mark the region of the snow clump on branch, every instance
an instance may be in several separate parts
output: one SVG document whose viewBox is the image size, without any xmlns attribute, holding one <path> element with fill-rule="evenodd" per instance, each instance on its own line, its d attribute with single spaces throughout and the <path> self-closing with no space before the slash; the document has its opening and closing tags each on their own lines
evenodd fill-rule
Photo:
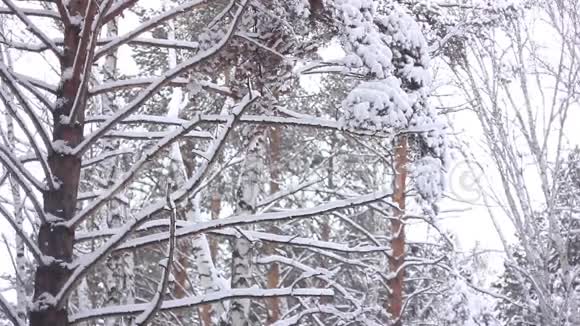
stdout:
<svg viewBox="0 0 580 326">
<path fill-rule="evenodd" d="M 433 204 L 440 198 L 444 188 L 444 170 L 447 163 L 447 152 L 446 125 L 430 105 L 428 99 L 431 83 L 428 46 L 420 27 L 412 17 L 395 3 L 389 3 L 377 10 L 377 5 L 372 0 L 341 0 L 337 6 L 338 16 L 342 19 L 344 26 L 342 39 L 347 55 L 343 62 L 348 69 L 357 68 L 356 73 L 367 79 L 356 86 L 347 96 L 342 105 L 344 110 L 343 122 L 350 127 L 390 133 L 393 137 L 407 133 L 411 142 L 411 150 L 419 154 L 412 163 L 411 170 L 415 187 L 418 192 L 422 206 L 429 211 Z"/>
</svg>

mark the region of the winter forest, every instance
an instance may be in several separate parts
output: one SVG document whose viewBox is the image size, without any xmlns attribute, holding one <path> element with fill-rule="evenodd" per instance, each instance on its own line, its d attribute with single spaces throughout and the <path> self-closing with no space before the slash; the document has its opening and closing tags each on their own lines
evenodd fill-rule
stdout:
<svg viewBox="0 0 580 326">
<path fill-rule="evenodd" d="M 187 326 L 355 326 L 580 326 L 580 93 L 580 0 L 0 0 L 0 326 L 133 326 L 156 325 Z"/>
</svg>

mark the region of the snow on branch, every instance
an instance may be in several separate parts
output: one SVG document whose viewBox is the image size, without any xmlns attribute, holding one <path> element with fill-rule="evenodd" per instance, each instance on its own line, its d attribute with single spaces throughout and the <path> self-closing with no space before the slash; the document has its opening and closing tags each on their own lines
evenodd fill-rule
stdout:
<svg viewBox="0 0 580 326">
<path fill-rule="evenodd" d="M 334 272 L 332 272 L 327 269 L 319 267 L 314 268 L 293 259 L 279 255 L 272 255 L 265 257 L 259 257 L 255 259 L 256 263 L 261 264 L 281 263 L 293 268 L 301 270 L 305 276 L 318 278 L 323 281 L 339 293 L 346 299 L 353 303 L 353 304 L 358 310 L 361 306 L 361 300 L 354 298 L 344 286 L 333 280 Z"/>
<path fill-rule="evenodd" d="M 91 253 L 78 258 L 75 262 L 77 266 L 56 297 L 56 303 L 60 308 L 65 303 L 74 286 L 78 280 L 87 273 L 89 269 L 120 245 L 127 237 L 148 219 L 164 210 L 166 206 L 166 200 L 161 200 L 153 203 L 139 211 L 134 218 L 123 226 L 116 235 L 112 237 L 103 245 Z M 219 133 L 221 133 L 216 139 L 207 161 L 204 162 L 195 175 L 182 187 L 170 195 L 169 201 L 178 203 L 183 200 L 187 195 L 192 194 L 192 190 L 200 184 L 209 169 L 216 160 L 227 137 L 233 128 L 234 124 L 245 109 L 255 102 L 258 94 L 250 90 L 250 94 L 246 96 L 238 106 L 232 110 L 232 117 Z M 96 205 L 94 203 L 70 220 L 66 222 L 67 227 L 74 228 L 91 212 L 95 210 Z M 120 181 L 104 195 L 108 198 L 119 189 L 119 184 L 128 181 Z M 175 140 L 182 131 L 176 130 L 177 135 L 171 139 L 167 139 L 167 144 L 171 144 L 173 138 Z M 192 127 L 196 124 L 194 120 Z"/>
<path fill-rule="evenodd" d="M 104 135 L 103 134 L 103 138 L 115 138 L 135 140 L 146 140 L 161 139 L 171 134 L 171 132 L 163 131 L 158 132 L 128 131 L 111 131 Z M 207 139 L 213 139 L 213 136 L 209 132 L 201 131 L 191 131 L 180 136 L 186 138 Z"/>
<path fill-rule="evenodd" d="M 57 58 L 61 58 L 62 56 L 61 50 L 54 43 L 43 31 L 30 20 L 25 11 L 17 6 L 10 0 L 2 0 L 13 12 L 26 26 L 28 30 L 29 30 L 38 38 L 50 48 L 52 52 L 56 55 Z"/>
<path fill-rule="evenodd" d="M 333 316 L 342 321 L 347 320 L 356 320 L 360 315 L 360 311 L 351 312 L 347 312 L 341 311 L 330 305 L 318 305 L 315 307 L 302 310 L 297 314 L 291 317 L 285 318 L 281 320 L 275 322 L 270 325 L 273 326 L 284 326 L 301 325 L 301 322 L 305 317 L 310 316 L 317 314 L 325 314 Z M 318 325 L 324 325 L 319 320 Z"/>
<path fill-rule="evenodd" d="M 186 41 L 180 40 L 171 40 L 156 38 L 134 38 L 130 40 L 129 39 L 128 44 L 143 46 L 159 47 L 164 48 L 182 49 L 187 50 L 199 50 L 199 43 L 195 42 Z M 113 40 L 104 40 L 104 42 L 110 42 Z"/>
<path fill-rule="evenodd" d="M 290 245 L 335 251 L 344 253 L 359 254 L 366 254 L 378 252 L 386 252 L 389 257 L 390 255 L 390 247 L 384 246 L 374 246 L 362 245 L 353 247 L 339 243 L 332 242 L 294 236 L 276 234 L 257 231 L 253 231 L 245 230 L 243 234 L 249 238 L 265 242 Z M 211 233 L 223 236 L 227 236 L 238 237 L 240 232 L 234 229 L 226 229 L 224 230 L 219 230 L 209 231 Z"/>
<path fill-rule="evenodd" d="M 60 20 L 60 15 L 56 12 L 51 10 L 43 9 L 21 8 L 20 7 L 21 12 L 28 16 L 34 16 L 39 17 L 52 18 L 58 20 Z M 4 7 L 0 7 L 0 14 L 15 14 L 15 11 L 9 8 Z"/>
<path fill-rule="evenodd" d="M 160 311 L 166 311 L 199 306 L 199 305 L 216 303 L 220 301 L 244 298 L 261 299 L 276 297 L 330 297 L 335 294 L 331 289 L 309 288 L 296 289 L 292 288 L 262 289 L 256 289 L 240 288 L 238 289 L 230 289 L 219 291 L 197 296 L 165 301 L 161 304 Z M 135 314 L 142 312 L 148 307 L 148 303 L 142 304 L 122 305 L 90 310 L 75 314 L 69 317 L 69 323 L 77 323 L 97 318 L 102 318 Z"/>
<path fill-rule="evenodd" d="M 197 234 L 225 228 L 253 224 L 268 222 L 291 220 L 308 218 L 347 208 L 366 205 L 388 197 L 392 195 L 390 192 L 377 192 L 348 199 L 334 201 L 309 208 L 295 209 L 289 211 L 271 212 L 253 215 L 254 214 L 245 214 L 237 215 L 224 219 L 209 221 L 181 228 L 176 231 L 176 237 L 192 236 Z M 168 240 L 169 233 L 164 232 L 132 239 L 118 249 L 125 249 L 136 248 Z"/>
<path fill-rule="evenodd" d="M 142 38 L 138 37 L 129 40 L 126 44 L 131 45 L 145 46 L 192 50 L 198 50 L 200 45 L 196 42 L 185 41 L 179 40 L 170 40 L 154 38 Z M 33 44 L 26 42 L 19 42 L 2 39 L 0 43 L 6 44 L 13 48 L 24 51 L 40 53 L 51 49 L 44 43 Z M 115 38 L 107 38 L 105 39 L 100 39 L 96 42 L 98 46 L 103 46 L 115 40 Z M 65 41 L 61 38 L 56 38 L 51 40 L 58 46 L 63 46 Z"/>
<path fill-rule="evenodd" d="M 348 132 L 355 134 L 378 136 L 383 136 L 387 137 L 392 135 L 373 131 L 366 132 L 365 130 L 352 128 L 339 121 L 326 119 L 305 115 L 299 118 L 262 115 L 244 115 L 239 121 L 243 123 L 264 124 L 289 126 L 308 127 Z M 215 114 L 201 116 L 204 122 L 220 122 L 224 120 L 223 116 Z"/>
<path fill-rule="evenodd" d="M 129 32 L 113 40 L 99 49 L 96 53 L 94 59 L 96 60 L 119 47 L 139 35 L 180 14 L 207 3 L 207 0 L 194 0 L 175 7 L 170 10 L 143 23 Z"/>
<path fill-rule="evenodd" d="M 197 117 L 182 127 L 171 132 L 144 153 L 140 160 L 136 162 L 132 165 L 130 170 L 125 173 L 123 177 L 114 184 L 107 190 L 100 194 L 98 198 L 91 203 L 80 212 L 75 215 L 69 222 L 70 226 L 74 227 L 81 223 L 86 218 L 97 211 L 103 204 L 124 187 L 128 184 L 141 169 L 141 168 L 161 151 L 166 148 L 174 142 L 179 139 L 180 136 L 187 133 L 199 124 L 199 118 Z"/>
<path fill-rule="evenodd" d="M 36 130 L 43 141 L 47 149 L 50 150 L 52 149 L 49 134 L 45 127 L 36 113 L 28 101 L 26 97 L 17 85 L 18 81 L 14 75 L 4 63 L 0 63 L 0 75 L 6 84 L 23 108 L 25 112 L 32 122 Z"/>
<path fill-rule="evenodd" d="M 30 185 L 26 180 L 26 176 L 7 158 L 3 152 L 0 152 L 0 161 L 5 168 L 13 175 L 15 179 L 25 192 L 30 199 L 33 205 L 35 210 L 43 222 L 47 220 L 43 209 L 41 204 Z"/>
<path fill-rule="evenodd" d="M 215 55 L 228 43 L 237 27 L 247 3 L 247 0 L 238 10 L 235 14 L 229 30 L 223 38 L 214 46 L 204 51 L 199 52 L 198 54 L 167 71 L 159 78 L 142 91 L 139 95 L 124 108 L 120 110 L 109 118 L 99 129 L 89 136 L 74 149 L 74 154 L 80 156 L 98 139 L 115 125 L 119 121 L 120 121 L 142 106 L 148 100 L 152 97 L 164 86 L 172 80 L 184 72 L 208 60 Z M 201 3 L 201 1 L 194 1 L 195 5 Z"/>
<path fill-rule="evenodd" d="M 33 185 L 41 192 L 47 190 L 47 187 L 44 185 L 33 176 L 30 173 L 23 165 L 14 155 L 11 149 L 6 147 L 5 145 L 0 144 L 0 159 L 9 170 L 13 173 L 20 174 L 22 180 L 26 179 Z"/>
<path fill-rule="evenodd" d="M 83 160 L 81 164 L 81 168 L 86 168 L 92 166 L 108 159 L 122 155 L 134 154 L 134 151 L 129 149 L 120 149 L 118 150 L 105 152 L 100 155 L 87 160 Z"/>
<path fill-rule="evenodd" d="M 10 224 L 17 234 L 18 237 L 22 240 L 29 250 L 39 265 L 43 265 L 44 263 L 43 258 L 42 260 L 43 255 L 40 250 L 32 241 L 28 235 L 22 229 L 16 222 L 13 216 L 0 204 L 0 214 L 4 216 L 8 223 Z"/>
<path fill-rule="evenodd" d="M 26 76 L 14 73 L 14 78 L 15 76 L 17 82 L 20 84 L 30 92 L 50 111 L 54 111 L 54 105 L 45 95 L 40 92 L 40 89 L 53 93 L 50 85 L 41 81 L 35 80 Z"/>
<path fill-rule="evenodd" d="M 31 146 L 35 153 L 47 180 L 49 180 L 49 186 L 53 188 L 52 180 L 53 180 L 51 171 L 48 165 L 45 152 L 41 150 L 37 142 L 34 137 L 33 133 L 30 129 L 29 125 L 20 114 L 18 109 L 13 101 L 11 96 L 6 92 L 4 88 L 0 87 L 0 98 L 3 102 L 4 106 L 8 110 L 10 115 L 14 118 L 28 139 Z M 46 147 L 49 149 L 53 148 L 49 142 L 50 147 Z"/>
<path fill-rule="evenodd" d="M 257 202 L 256 207 L 259 208 L 271 205 L 277 201 L 288 196 L 296 193 L 315 184 L 316 184 L 321 182 L 325 180 L 321 178 L 317 178 L 309 181 L 301 182 L 303 183 L 287 188 L 289 189 L 284 189 L 263 198 Z"/>
<path fill-rule="evenodd" d="M 390 256 L 390 248 L 378 245 L 374 246 L 367 245 L 353 246 L 353 247 L 339 243 L 295 236 L 283 235 L 257 231 L 245 230 L 244 235 L 248 237 L 259 241 L 303 247 L 320 249 L 353 254 L 366 254 L 378 252 L 384 252 Z M 113 236 L 119 232 L 118 228 L 113 228 L 89 232 L 78 232 L 76 238 L 76 242 L 92 240 L 100 238 Z M 151 231 L 158 228 L 169 226 L 165 220 L 154 220 L 145 223 L 135 231 L 140 232 Z M 210 230 L 209 233 L 221 236 L 235 237 L 239 236 L 239 231 L 234 228 Z M 197 225 L 197 222 L 193 223 L 185 221 L 178 221 L 177 226 L 177 230 Z M 124 250 L 124 247 L 117 249 Z"/>
<path fill-rule="evenodd" d="M 159 284 L 157 292 L 147 308 L 135 319 L 135 325 L 140 326 L 146 325 L 155 315 L 163 303 L 163 297 L 167 288 L 172 265 L 173 265 L 175 244 L 176 241 L 175 236 L 175 227 L 177 215 L 177 210 L 175 204 L 171 199 L 169 195 L 169 188 L 168 186 L 167 195 L 167 203 L 171 210 L 170 219 L 170 237 L 167 257 L 163 266 L 163 273 L 161 281 Z"/>
<path fill-rule="evenodd" d="M 340 9 L 340 18 L 343 22 L 345 27 L 345 44 L 347 47 L 347 56 L 342 60 L 348 67 L 357 68 L 366 68 L 373 75 L 381 79 L 388 77 L 392 66 L 391 59 L 393 54 L 390 47 L 385 43 L 381 34 L 373 21 L 375 14 L 375 6 L 373 1 L 368 0 L 341 0 L 337 3 Z"/>
<path fill-rule="evenodd" d="M 127 88 L 146 87 L 153 83 L 159 77 L 145 77 L 143 78 L 137 78 L 113 81 L 97 85 L 88 92 L 92 96 Z M 207 81 L 196 81 L 197 84 L 207 91 L 211 91 L 238 100 L 242 97 L 229 88 Z M 168 85 L 172 86 L 185 87 L 191 83 L 191 81 L 185 78 L 175 78 L 169 81 Z"/>
<path fill-rule="evenodd" d="M 412 134 L 425 133 L 440 127 L 439 123 L 428 126 L 424 126 L 421 128 L 403 128 L 396 131 L 398 132 L 387 132 L 380 130 L 368 129 L 357 127 L 356 128 L 339 121 L 301 114 L 299 117 L 287 117 L 263 115 L 244 115 L 239 119 L 239 123 L 254 124 L 279 125 L 286 126 L 307 127 L 345 132 L 355 135 L 380 137 L 389 138 L 401 134 Z M 148 115 L 134 115 L 123 119 L 117 122 L 126 124 L 135 123 L 145 123 L 167 125 L 179 125 L 188 121 L 179 118 L 162 116 Z M 229 117 L 228 115 L 210 114 L 208 115 L 202 115 L 200 118 L 202 123 L 224 123 Z M 108 116 L 89 116 L 86 120 L 87 123 L 91 123 L 107 121 Z"/>
</svg>

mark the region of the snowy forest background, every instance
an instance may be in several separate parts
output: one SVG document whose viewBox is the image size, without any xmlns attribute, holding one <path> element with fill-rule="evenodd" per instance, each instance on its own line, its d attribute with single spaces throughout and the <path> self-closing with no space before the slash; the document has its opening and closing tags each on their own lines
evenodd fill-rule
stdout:
<svg viewBox="0 0 580 326">
<path fill-rule="evenodd" d="M 0 7 L 0 258 L 0 325 L 201 325 L 237 326 L 252 325 L 359 325 L 580 326 L 580 131 L 580 0 L 2 0 Z"/>
</svg>

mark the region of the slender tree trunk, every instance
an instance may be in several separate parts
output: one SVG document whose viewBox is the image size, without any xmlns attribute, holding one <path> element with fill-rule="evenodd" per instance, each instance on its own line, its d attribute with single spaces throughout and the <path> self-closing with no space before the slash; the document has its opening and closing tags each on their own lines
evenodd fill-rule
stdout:
<svg viewBox="0 0 580 326">
<path fill-rule="evenodd" d="M 174 294 L 176 298 L 184 298 L 187 294 L 186 290 L 188 286 L 188 278 L 187 271 L 189 264 L 187 256 L 191 249 L 190 242 L 192 242 L 188 239 L 183 241 L 178 242 L 177 258 L 173 269 L 173 273 L 175 281 L 175 287 Z M 172 149 L 172 166 L 174 182 L 180 182 L 186 177 L 183 174 L 183 161 L 179 159 L 180 149 L 176 143 Z M 178 117 L 182 104 L 184 96 L 181 90 L 174 89 L 170 100 L 168 117 Z M 177 51 L 171 47 L 168 51 L 168 63 L 170 68 L 174 68 L 177 64 Z M 175 39 L 175 28 L 173 22 L 169 23 L 168 39 L 174 41 Z M 177 215 L 186 220 L 187 208 L 184 207 L 179 210 L 183 212 Z"/>
<path fill-rule="evenodd" d="M 224 290 L 211 256 L 209 243 L 205 234 L 201 234 L 195 236 L 192 240 L 192 247 L 193 259 L 195 260 L 202 290 L 206 293 L 217 291 Z M 216 325 L 220 317 L 225 311 L 224 301 L 213 304 L 204 305 L 199 308 L 200 317 L 203 326 L 207 326 Z M 201 213 L 199 199 L 200 201 L 200 193 L 193 200 L 193 206 L 189 215 L 191 223 L 201 221 L 200 217 Z"/>
<path fill-rule="evenodd" d="M 223 307 L 218 307 L 220 311 L 216 312 L 209 303 L 200 307 L 200 317 L 202 326 L 208 326 L 215 325 L 211 322 L 224 311 Z M 210 204 L 211 216 L 212 220 L 218 220 L 221 209 L 221 196 L 219 192 L 215 191 L 212 195 Z M 204 237 L 204 239 L 200 239 L 201 242 L 200 245 L 203 245 L 203 241 L 209 242 L 209 258 L 211 258 L 211 266 L 213 266 L 217 255 L 217 239 L 214 237 Z M 200 277 L 207 277 L 211 278 L 211 275 L 204 275 L 200 270 Z M 208 257 L 197 257 L 198 260 L 208 260 Z M 208 261 L 208 266 L 210 265 Z"/>
<path fill-rule="evenodd" d="M 134 302 L 134 285 L 133 254 L 129 252 L 122 253 L 113 253 L 107 260 L 106 267 L 106 284 L 108 288 L 108 292 L 107 303 L 110 305 L 129 304 Z M 106 214 L 109 228 L 120 228 L 124 223 L 129 211 L 126 203 L 121 202 L 114 198 L 107 206 Z M 106 55 L 103 72 L 104 75 L 103 82 L 111 82 L 116 79 L 117 67 L 117 51 L 113 51 Z M 103 115 L 108 115 L 113 114 L 116 110 L 115 98 L 113 93 L 107 93 L 101 97 Z M 113 183 L 116 177 L 120 162 L 119 160 L 110 160 L 106 165 L 105 178 L 109 180 L 109 183 Z M 116 20 L 114 19 L 107 24 L 107 37 L 112 38 L 118 36 L 118 28 Z M 126 322 L 122 319 L 114 318 L 106 319 L 106 325 L 111 326 L 129 324 L 130 320 Z M 118 149 L 118 143 L 109 143 L 110 148 L 114 149 Z"/>
<path fill-rule="evenodd" d="M 43 194 L 45 215 L 49 217 L 41 223 L 38 238 L 38 246 L 44 255 L 53 259 L 51 263 L 37 268 L 35 275 L 35 289 L 33 298 L 35 307 L 30 314 L 30 326 L 64 326 L 68 324 L 67 304 L 60 306 L 55 305 L 50 299 L 57 294 L 70 276 L 72 271 L 68 265 L 72 260 L 74 236 L 74 230 L 65 226 L 62 222 L 70 219 L 74 216 L 76 208 L 81 166 L 81 158 L 64 151 L 49 150 L 48 157 L 49 167 L 59 186 L 47 191 Z M 84 117 L 84 110 L 86 105 L 87 89 L 82 86 L 81 80 L 82 72 L 85 68 L 82 63 L 73 68 L 75 57 L 86 58 L 88 49 L 78 45 L 82 39 L 79 25 L 66 24 L 64 32 L 64 50 L 61 62 L 61 85 L 57 93 L 57 106 L 53 113 L 53 141 L 61 141 L 72 149 L 81 142 L 83 137 Z M 92 5 L 91 1 L 74 0 L 69 2 L 68 8 L 71 16 L 77 15 L 83 17 L 88 27 L 92 24 L 97 6 Z M 78 101 L 79 108 L 75 123 L 71 124 L 60 118 L 68 116 L 72 109 L 78 91 L 79 96 Z M 94 10 L 87 13 L 88 6 Z"/>
<path fill-rule="evenodd" d="M 249 147 L 247 151 L 242 174 L 238 191 L 237 213 L 242 214 L 246 213 L 253 214 L 256 210 L 257 199 L 260 187 L 260 182 L 263 171 L 264 139 L 265 130 L 263 126 L 259 126 L 254 129 L 253 133 L 250 137 Z M 251 272 L 252 244 L 242 233 L 234 240 L 232 256 L 232 269 L 231 288 L 248 288 L 251 284 Z M 234 326 L 246 326 L 250 325 L 249 315 L 251 302 L 250 299 L 234 299 L 231 302 L 228 314 L 228 320 L 227 325 Z"/>
<path fill-rule="evenodd" d="M 221 212 L 221 195 L 218 190 L 212 194 L 210 206 L 211 212 L 211 216 L 212 220 L 218 220 Z M 218 243 L 216 237 L 210 237 L 209 240 L 210 249 L 212 260 L 216 261 L 215 260 L 218 253 Z"/>
<path fill-rule="evenodd" d="M 270 193 L 273 194 L 278 192 L 280 188 L 279 184 L 280 176 L 280 166 L 280 150 L 282 138 L 280 127 L 273 127 L 270 131 L 270 145 L 269 149 L 270 159 Z M 271 324 L 279 320 L 281 312 L 280 302 L 280 298 L 276 297 L 266 299 L 267 315 L 267 325 Z M 267 288 L 275 288 L 279 287 L 280 277 L 280 267 L 278 263 L 275 262 L 271 264 L 267 274 Z M 266 244 L 266 253 L 270 255 L 275 254 L 275 250 L 276 246 L 272 243 Z"/>
<path fill-rule="evenodd" d="M 24 283 L 29 280 L 26 279 L 26 261 L 24 243 L 21 237 L 17 235 L 15 238 L 15 244 L 16 248 L 15 255 L 16 273 L 17 289 L 17 309 L 18 317 L 22 320 L 26 320 L 26 315 L 28 299 L 27 297 L 26 290 L 27 284 Z M 23 229 L 23 224 L 24 218 L 23 211 L 23 205 L 19 187 L 13 176 L 9 176 L 9 181 L 12 192 L 14 211 L 14 217 L 16 225 L 19 229 Z M 15 142 L 13 122 L 11 117 L 8 117 L 7 122 L 8 146 L 11 150 L 15 150 L 14 146 Z"/>
<path fill-rule="evenodd" d="M 189 259 L 191 255 L 198 273 L 201 290 L 206 294 L 224 289 L 213 261 L 215 254 L 216 243 L 212 247 L 204 233 L 182 242 L 178 260 L 180 265 L 174 274 L 177 288 L 175 292 L 177 298 L 185 297 L 185 293 L 189 280 L 187 272 L 189 265 Z M 173 164 L 172 170 L 176 180 L 180 182 L 193 175 L 196 167 L 195 156 L 191 154 L 194 149 L 191 142 L 186 141 L 183 146 L 173 144 L 172 153 Z M 223 301 L 214 304 L 202 305 L 198 309 L 202 326 L 209 326 L 217 324 L 219 317 L 225 313 L 225 307 Z M 170 103 L 168 116 L 178 118 L 184 103 L 184 95 L 180 89 L 174 89 Z M 192 222 L 200 222 L 200 194 L 198 194 L 190 205 L 185 208 L 188 219 Z M 219 195 L 216 199 L 212 198 L 211 206 L 212 218 L 218 219 L 221 204 Z M 169 66 L 174 68 L 177 64 L 177 53 L 175 49 L 169 49 Z M 171 22 L 168 38 L 173 41 L 175 37 L 174 26 Z"/>
<path fill-rule="evenodd" d="M 406 136 L 400 136 L 397 140 L 395 147 L 394 176 L 393 189 L 393 202 L 399 206 L 400 210 L 395 210 L 393 218 L 391 221 L 391 238 L 392 256 L 389 260 L 389 268 L 394 277 L 389 283 L 390 293 L 386 302 L 386 308 L 394 322 L 393 326 L 402 326 L 401 316 L 402 312 L 404 291 L 404 280 L 405 272 L 403 267 L 405 256 L 405 227 L 403 218 L 405 209 L 407 168 L 408 158 L 408 141 Z"/>
<path fill-rule="evenodd" d="M 197 236 L 193 239 L 194 255 L 194 259 L 198 264 L 197 269 L 200 280 L 201 286 L 207 294 L 216 291 L 224 290 L 224 287 L 220 283 L 217 270 L 214 265 L 213 261 L 211 257 L 210 250 L 206 236 L 202 234 Z M 225 307 L 223 302 L 216 302 L 218 303 L 204 305 L 200 307 L 200 315 L 203 326 L 217 325 L 219 318 L 225 311 Z M 197 217 L 196 221 L 200 221 Z"/>
<path fill-rule="evenodd" d="M 199 278 L 201 290 L 205 293 L 209 293 L 226 289 L 220 278 L 214 264 L 210 244 L 205 234 L 201 234 L 195 236 L 188 244 L 193 257 Z M 199 313 L 202 326 L 206 326 L 217 325 L 219 319 L 224 313 L 226 309 L 223 302 L 218 302 L 214 304 L 203 305 L 199 307 Z M 186 154 L 192 150 L 187 145 L 180 148 L 186 173 L 189 178 L 193 174 L 195 165 L 192 156 Z M 187 213 L 191 222 L 200 222 L 200 206 L 199 202 L 200 194 L 195 197 L 190 211 Z M 212 217 L 219 215 L 220 201 L 212 202 Z M 187 280 L 187 273 L 184 278 Z"/>
<path fill-rule="evenodd" d="M 28 299 L 26 292 L 26 262 L 24 243 L 21 237 L 17 235 L 15 236 L 16 256 L 15 260 L 16 270 L 16 299 L 17 303 L 16 310 L 19 318 L 24 321 L 26 320 L 26 315 Z M 20 192 L 20 188 L 13 175 L 9 175 L 9 182 L 12 194 L 13 202 L 15 223 L 19 229 L 23 229 L 23 222 L 24 220 L 22 200 Z M 16 139 L 14 133 L 14 124 L 12 116 L 6 113 L 6 138 L 8 143 L 6 145 L 11 151 L 16 152 Z M 12 63 L 9 55 L 2 46 L 0 54 L 0 60 L 11 68 Z M 9 91 L 4 84 L 1 87 L 5 90 L 8 95 Z M 3 21 L 1 26 L 0 24 L 1 33 L 4 34 Z"/>
</svg>

